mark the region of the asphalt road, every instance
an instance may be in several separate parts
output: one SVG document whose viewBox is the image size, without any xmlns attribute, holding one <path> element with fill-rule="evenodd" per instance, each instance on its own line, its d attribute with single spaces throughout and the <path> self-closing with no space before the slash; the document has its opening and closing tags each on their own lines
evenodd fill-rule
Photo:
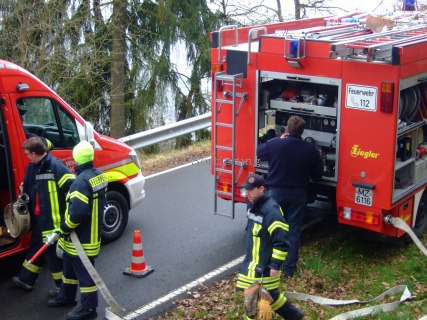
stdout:
<svg viewBox="0 0 427 320">
<path fill-rule="evenodd" d="M 140 308 L 150 302 L 156 300 L 172 291 L 241 256 L 244 251 L 245 206 L 240 204 L 236 206 L 236 219 L 231 219 L 213 214 L 214 199 L 213 194 L 214 183 L 207 162 L 189 166 L 146 179 L 146 200 L 131 212 L 128 226 L 123 235 L 118 241 L 102 247 L 100 256 L 96 260 L 96 269 L 119 304 L 129 312 Z M 69 309 L 47 309 L 47 292 L 53 283 L 47 270 L 43 271 L 32 292 L 24 292 L 11 286 L 10 280 L 11 270 L 9 265 L 2 265 L 0 276 L 0 319 L 32 320 L 37 319 L 51 320 L 64 319 Z M 155 268 L 154 272 L 145 278 L 139 279 L 123 275 L 121 271 L 130 265 L 132 256 L 133 234 L 134 230 L 140 230 L 141 234 L 146 263 Z M 168 302 L 151 310 L 133 319 L 146 319 L 169 308 L 172 304 Z M 104 318 L 106 304 L 99 294 L 98 320 Z M 225 212 L 230 210 L 230 202 L 220 202 L 220 206 Z"/>
<path fill-rule="evenodd" d="M 207 162 L 201 162 L 148 178 L 146 182 L 146 198 L 142 204 L 131 212 L 127 229 L 118 241 L 102 246 L 100 255 L 96 260 L 96 269 L 117 301 L 127 312 L 126 320 L 139 319 L 149 319 L 173 306 L 171 299 L 155 307 L 145 308 L 149 304 L 211 272 L 243 255 L 245 242 L 246 206 L 242 204 L 236 204 L 236 216 L 234 220 L 229 218 L 213 214 L 214 209 L 213 179 Z M 10 278 L 12 274 L 18 272 L 16 267 L 1 264 L 0 269 L 0 319 L 27 320 L 51 320 L 64 319 L 69 308 L 51 309 L 47 307 L 47 292 L 53 284 L 47 269 L 43 271 L 32 292 L 25 292 L 11 286 Z M 140 230 L 146 264 L 155 268 L 154 272 L 146 277 L 139 279 L 124 275 L 122 271 L 131 264 L 134 230 Z M 107 305 L 99 293 L 98 319 L 103 319 Z M 308 223 L 306 229 L 318 221 L 318 212 L 309 212 L 306 216 Z M 205 282 L 208 284 L 239 269 L 237 265 Z M 231 212 L 231 202 L 219 200 L 219 212 Z M 139 311 L 137 316 L 135 310 Z"/>
</svg>

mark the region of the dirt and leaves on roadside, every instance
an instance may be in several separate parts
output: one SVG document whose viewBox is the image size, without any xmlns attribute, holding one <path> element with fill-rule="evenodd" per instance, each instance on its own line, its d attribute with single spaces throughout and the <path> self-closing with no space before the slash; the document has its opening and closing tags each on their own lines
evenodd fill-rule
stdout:
<svg viewBox="0 0 427 320">
<path fill-rule="evenodd" d="M 173 150 L 156 154 L 146 154 L 142 152 L 139 152 L 139 158 L 142 165 L 142 173 L 147 176 L 163 171 L 193 162 L 193 161 L 197 161 L 210 156 L 211 149 L 210 140 L 198 142 L 184 149 L 177 150 Z"/>
<path fill-rule="evenodd" d="M 301 255 L 297 274 L 289 280 L 283 280 L 281 290 L 286 291 L 304 293 L 333 299 L 348 300 L 356 299 L 362 301 L 373 299 L 385 291 L 396 286 L 407 285 L 412 295 L 411 300 L 404 302 L 395 310 L 389 313 L 383 313 L 359 319 L 404 320 L 413 320 L 418 319 L 427 314 L 427 257 L 423 256 L 415 245 L 397 247 L 360 238 L 360 233 L 356 233 L 349 227 L 338 226 L 334 231 L 325 236 L 305 242 L 301 250 Z M 188 293 L 188 297 L 175 301 L 175 308 L 165 314 L 159 315 L 156 319 L 161 320 L 220 319 L 239 320 L 244 318 L 243 307 L 243 299 L 241 294 L 235 292 L 237 273 L 208 286 L 202 286 Z M 291 301 L 307 314 L 305 319 L 329 319 L 341 313 L 369 306 L 376 305 L 374 303 L 335 307 L 329 306 L 322 306 L 311 302 Z M 399 300 L 402 292 L 393 296 L 389 296 L 379 303 L 391 303 Z M 423 240 L 424 245 L 427 246 L 427 240 Z M 281 319 L 275 315 L 272 319 Z"/>
<path fill-rule="evenodd" d="M 297 274 L 292 279 L 282 281 L 281 289 L 285 291 L 305 293 L 329 298 L 346 300 L 355 299 L 362 301 L 372 299 L 390 288 L 400 285 L 407 285 L 412 295 L 411 299 L 402 303 L 397 309 L 388 313 L 382 313 L 359 319 L 406 320 L 419 319 L 427 314 L 427 259 L 414 244 L 399 246 L 374 241 L 363 232 L 341 225 L 333 227 L 320 225 L 315 228 L 326 228 L 328 232 L 313 232 L 304 234 Z M 175 307 L 164 314 L 158 315 L 155 320 L 225 319 L 244 319 L 243 306 L 243 299 L 240 293 L 235 292 L 237 273 L 211 284 L 202 285 L 188 292 L 185 297 L 174 302 Z M 202 143 L 201 146 L 194 146 L 182 151 L 142 158 L 143 174 L 148 175 L 207 157 L 210 152 L 210 143 Z M 335 307 L 318 305 L 311 302 L 291 301 L 306 313 L 305 319 L 321 320 L 330 319 L 338 314 L 363 307 L 375 305 L 375 303 Z M 385 297 L 381 304 L 399 301 L 401 294 Z M 427 235 L 422 242 L 427 247 Z M 280 319 L 276 315 L 272 319 Z"/>
</svg>

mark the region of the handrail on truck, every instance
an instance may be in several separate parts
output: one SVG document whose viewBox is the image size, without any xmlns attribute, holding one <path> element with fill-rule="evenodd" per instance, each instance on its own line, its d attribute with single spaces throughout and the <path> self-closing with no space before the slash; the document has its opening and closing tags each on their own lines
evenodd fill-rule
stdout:
<svg viewBox="0 0 427 320">
<path fill-rule="evenodd" d="M 235 42 L 234 46 L 237 46 L 238 44 L 238 29 L 237 25 L 227 25 L 229 26 L 224 26 L 219 29 L 219 44 L 218 51 L 219 49 L 218 58 L 218 62 L 222 62 L 226 60 L 225 59 L 223 60 L 221 56 L 222 38 L 222 33 L 224 30 L 235 29 Z"/>
<path fill-rule="evenodd" d="M 258 28 L 254 28 L 250 29 L 248 36 L 248 52 L 247 65 L 250 65 L 251 63 L 250 59 L 251 49 L 251 44 L 252 40 L 255 40 L 259 35 L 259 31 L 264 31 L 264 34 L 267 34 L 267 28 L 265 27 L 256 27 Z"/>
</svg>

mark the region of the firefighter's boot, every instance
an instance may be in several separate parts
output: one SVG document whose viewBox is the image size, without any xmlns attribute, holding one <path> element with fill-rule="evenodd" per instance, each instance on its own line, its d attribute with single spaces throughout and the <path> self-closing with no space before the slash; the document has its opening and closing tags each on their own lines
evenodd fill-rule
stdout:
<svg viewBox="0 0 427 320">
<path fill-rule="evenodd" d="M 282 317 L 287 320 L 299 320 L 304 318 L 304 313 L 302 312 L 292 304 L 288 301 L 286 301 L 286 302 L 282 307 L 274 311 Z"/>
<path fill-rule="evenodd" d="M 76 305 L 77 303 L 78 302 L 74 299 L 64 299 L 58 296 L 55 296 L 57 297 L 48 300 L 48 306 L 49 308 L 66 307 L 71 307 Z"/>
<path fill-rule="evenodd" d="M 93 319 L 97 318 L 97 313 L 95 308 L 85 308 L 81 306 L 79 306 L 71 312 L 67 314 L 66 320 L 76 320 Z"/>
<path fill-rule="evenodd" d="M 52 298 L 56 297 L 58 296 L 60 291 L 60 287 L 56 286 L 49 289 L 48 294 L 49 297 Z"/>
<path fill-rule="evenodd" d="M 26 291 L 31 291 L 33 289 L 33 285 L 27 283 L 21 280 L 18 276 L 14 276 L 13 278 L 12 276 L 12 281 L 14 286 L 22 289 Z"/>
<path fill-rule="evenodd" d="M 62 282 L 62 280 L 55 280 L 55 286 L 49 289 L 48 294 L 49 297 L 52 298 L 57 297 L 59 295 Z"/>
</svg>

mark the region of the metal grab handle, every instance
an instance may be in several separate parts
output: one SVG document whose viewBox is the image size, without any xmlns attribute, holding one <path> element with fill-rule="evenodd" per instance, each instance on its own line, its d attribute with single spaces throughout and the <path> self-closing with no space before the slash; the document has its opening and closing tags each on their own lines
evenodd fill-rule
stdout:
<svg viewBox="0 0 427 320">
<path fill-rule="evenodd" d="M 227 25 L 229 26 L 224 26 L 219 29 L 219 47 L 218 62 L 222 62 L 226 60 L 222 60 L 221 54 L 222 40 L 222 33 L 224 30 L 235 29 L 235 42 L 234 46 L 237 46 L 238 42 L 238 29 L 237 25 Z"/>
<path fill-rule="evenodd" d="M 248 66 L 251 62 L 250 60 L 251 48 L 251 42 L 257 38 L 259 34 L 259 31 L 264 31 L 264 34 L 267 34 L 267 28 L 265 27 L 256 27 L 258 28 L 254 28 L 250 29 L 248 36 L 248 57 L 247 62 Z"/>
</svg>

